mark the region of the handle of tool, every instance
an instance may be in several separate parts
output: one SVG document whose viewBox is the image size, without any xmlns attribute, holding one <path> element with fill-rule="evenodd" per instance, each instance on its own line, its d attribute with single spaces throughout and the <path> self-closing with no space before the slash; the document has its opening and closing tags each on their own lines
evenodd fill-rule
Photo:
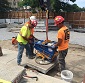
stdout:
<svg viewBox="0 0 85 83">
<path fill-rule="evenodd" d="M 24 75 L 24 77 L 31 78 L 36 78 L 36 82 L 38 79 L 39 78 L 35 76 L 31 77 L 33 76 Z"/>
</svg>

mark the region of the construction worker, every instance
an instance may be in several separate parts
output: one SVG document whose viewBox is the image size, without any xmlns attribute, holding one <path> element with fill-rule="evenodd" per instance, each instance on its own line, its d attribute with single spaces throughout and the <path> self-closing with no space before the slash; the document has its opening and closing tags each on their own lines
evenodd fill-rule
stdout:
<svg viewBox="0 0 85 83">
<path fill-rule="evenodd" d="M 33 53 L 34 49 L 34 38 L 36 40 L 38 39 L 34 37 L 33 39 L 34 28 L 31 29 L 31 34 L 29 39 L 32 41 L 30 42 L 29 43 L 32 55 L 36 55 Z M 31 15 L 30 20 L 35 22 L 35 24 L 37 24 L 36 19 L 36 17 L 34 16 L 32 16 Z M 24 25 L 28 25 L 29 23 L 29 21 L 24 24 Z M 35 26 L 36 28 L 36 25 Z M 26 54 L 27 56 L 27 53 Z"/>
<path fill-rule="evenodd" d="M 54 20 L 55 25 L 59 28 L 57 36 L 58 42 L 54 45 L 57 46 L 58 46 L 58 55 L 57 59 L 59 64 L 59 72 L 61 72 L 61 71 L 66 69 L 65 64 L 65 58 L 67 54 L 68 50 L 69 42 L 70 34 L 69 30 L 64 24 L 64 18 L 61 16 L 56 16 Z"/>
<path fill-rule="evenodd" d="M 30 44 L 32 41 L 31 42 L 30 38 L 34 38 L 33 33 L 32 35 L 32 30 L 35 26 L 36 28 L 37 22 L 37 20 L 35 19 L 31 19 L 27 22 L 29 23 L 24 24 L 21 29 L 17 37 L 18 45 L 18 53 L 17 60 L 17 64 L 20 65 L 22 60 L 22 55 L 25 47 L 26 51 L 26 56 L 27 54 L 28 58 L 33 59 L 34 58 L 32 52 L 31 47 L 30 49 Z M 32 16 L 32 18 L 35 18 L 35 16 Z M 31 17 L 30 16 L 30 18 L 31 18 Z"/>
</svg>

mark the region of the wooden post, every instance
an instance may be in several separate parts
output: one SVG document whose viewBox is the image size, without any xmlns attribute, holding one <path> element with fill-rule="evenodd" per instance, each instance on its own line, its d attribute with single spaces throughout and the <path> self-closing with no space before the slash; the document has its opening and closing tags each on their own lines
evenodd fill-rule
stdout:
<svg viewBox="0 0 85 83">
<path fill-rule="evenodd" d="M 24 24 L 25 22 L 25 9 L 24 11 Z"/>
<path fill-rule="evenodd" d="M 0 48 L 0 56 L 2 56 L 3 55 L 1 46 Z"/>
<path fill-rule="evenodd" d="M 82 12 L 80 12 L 80 14 L 79 23 L 78 27 L 80 28 L 81 23 L 80 22 L 81 22 Z"/>
<path fill-rule="evenodd" d="M 48 42 L 48 9 L 46 12 L 46 39 Z"/>
</svg>

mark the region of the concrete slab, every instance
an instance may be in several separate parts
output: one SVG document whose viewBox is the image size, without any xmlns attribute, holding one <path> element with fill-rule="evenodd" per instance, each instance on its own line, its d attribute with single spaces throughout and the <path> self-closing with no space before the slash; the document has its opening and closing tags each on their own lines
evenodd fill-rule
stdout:
<svg viewBox="0 0 85 83">
<path fill-rule="evenodd" d="M 0 24 L 0 28 L 4 28 L 8 26 L 5 24 Z"/>
<path fill-rule="evenodd" d="M 47 65 L 42 65 L 38 64 L 35 62 L 35 58 L 33 59 L 28 59 L 25 55 L 24 53 L 22 60 L 22 64 L 21 62 L 22 66 L 23 66 L 27 65 L 32 68 L 37 70 L 45 74 L 50 70 L 56 65 L 55 63 L 51 63 Z"/>
<path fill-rule="evenodd" d="M 36 63 L 35 60 L 36 59 L 29 59 L 25 56 L 25 52 L 23 55 L 22 60 L 22 64 L 21 62 L 22 66 L 18 66 L 16 62 L 17 55 L 17 51 L 14 51 L 6 49 L 2 49 L 3 55 L 4 56 L 0 57 L 0 78 L 8 81 L 13 81 L 14 80 L 15 81 L 18 76 L 22 76 L 20 75 L 23 70 L 24 72 L 24 67 L 27 63 L 28 66 L 33 68 L 45 74 L 55 66 L 55 63 L 53 63 L 46 65 L 41 65 Z"/>
<path fill-rule="evenodd" d="M 16 57 L 17 53 L 18 52 L 5 49 L 2 49 L 3 53 L 3 56 L 0 57 L 0 79 L 1 79 L 12 82 L 12 83 L 16 83 L 14 82 L 19 83 L 17 82 L 21 80 L 19 79 L 21 79 L 23 74 L 25 71 L 26 70 L 22 67 L 17 65 L 16 62 Z"/>
<path fill-rule="evenodd" d="M 23 66 L 27 64 L 31 67 L 43 72 L 43 73 L 47 73 L 48 71 L 54 67 L 54 63 L 52 63 L 48 65 L 40 65 L 36 63 L 34 59 L 28 59 L 25 55 L 25 54 L 24 52 L 22 59 L 23 57 L 22 62 L 22 66 L 18 66 L 16 62 L 17 52 L 18 51 L 14 51 L 6 49 L 2 49 L 3 53 L 3 56 L 0 57 L 0 82 L 3 82 L 3 80 L 6 81 L 14 83 L 20 83 L 18 82 L 22 83 L 20 81 L 25 73 L 26 73 L 26 68 L 25 70 Z M 56 80 L 56 78 L 48 76 L 43 76 L 45 75 L 38 72 L 36 73 L 38 78 L 40 79 L 38 80 L 40 81 L 36 82 L 31 81 L 33 79 L 29 80 L 32 82 L 29 83 L 55 83 L 55 81 L 59 81 L 59 79 Z M 28 75 L 32 75 L 30 76 L 34 75 L 33 76 L 35 75 L 32 70 L 29 70 L 33 72 L 28 72 L 27 76 Z M 62 83 L 61 79 L 59 83 Z M 44 81 L 44 79 L 45 79 L 47 81 Z M 27 82 L 26 83 L 28 83 L 30 81 Z M 67 82 L 62 82 L 65 83 Z M 44 78 L 48 78 L 46 79 Z M 26 82 L 22 82 L 24 83 Z M 51 80 L 52 79 L 54 80 Z"/>
<path fill-rule="evenodd" d="M 51 63 L 47 65 L 41 65 L 36 63 L 35 60 L 35 59 L 30 60 L 30 58 L 27 63 L 28 66 L 33 68 L 45 74 L 55 66 L 55 63 Z"/>
</svg>

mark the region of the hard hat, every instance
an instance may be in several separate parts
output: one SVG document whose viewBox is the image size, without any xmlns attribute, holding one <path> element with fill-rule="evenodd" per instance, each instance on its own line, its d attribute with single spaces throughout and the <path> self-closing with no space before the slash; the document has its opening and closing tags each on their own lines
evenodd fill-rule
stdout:
<svg viewBox="0 0 85 83">
<path fill-rule="evenodd" d="M 31 24 L 35 27 L 37 26 L 37 20 L 31 20 Z"/>
<path fill-rule="evenodd" d="M 36 20 L 36 16 L 32 16 L 31 15 L 30 20 Z"/>
<path fill-rule="evenodd" d="M 64 19 L 62 16 L 56 16 L 54 20 L 55 25 L 57 25 L 65 20 Z"/>
<path fill-rule="evenodd" d="M 35 16 L 31 16 L 30 18 L 31 22 L 31 23 L 35 28 L 37 25 L 37 20 Z"/>
</svg>

